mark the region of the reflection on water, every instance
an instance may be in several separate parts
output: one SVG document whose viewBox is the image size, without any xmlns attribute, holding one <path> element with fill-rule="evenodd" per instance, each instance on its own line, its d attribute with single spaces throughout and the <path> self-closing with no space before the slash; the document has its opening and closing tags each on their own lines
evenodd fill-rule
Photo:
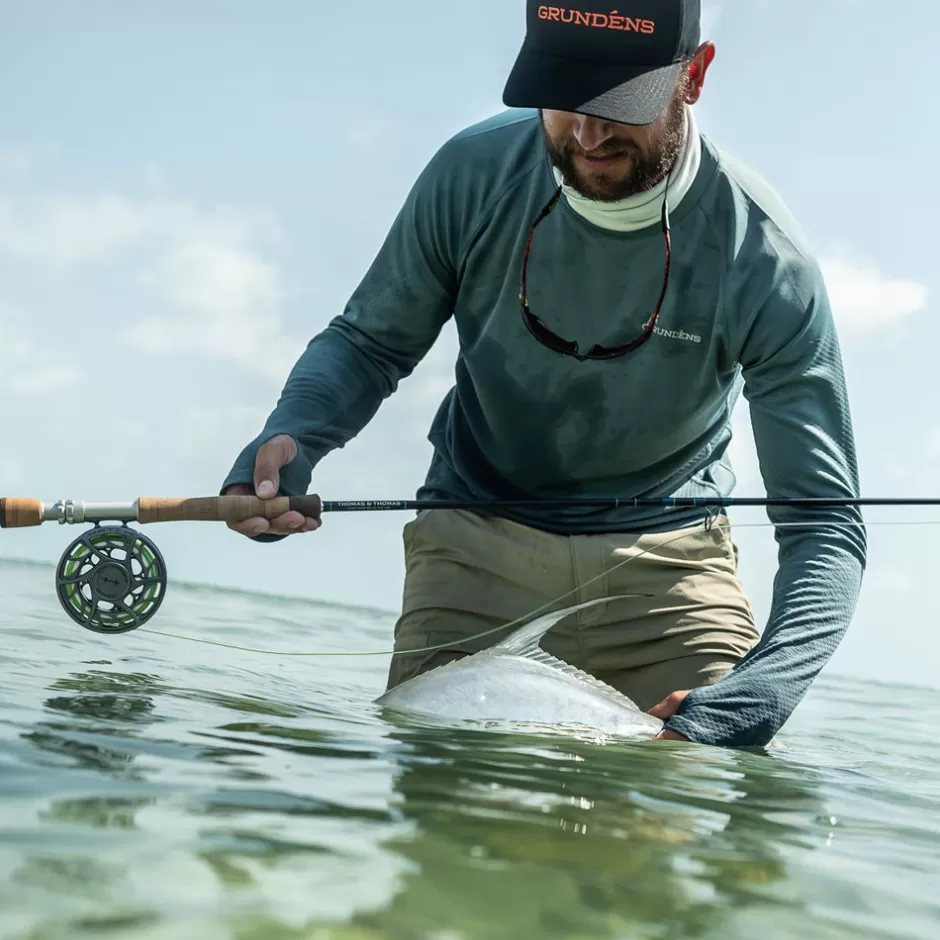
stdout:
<svg viewBox="0 0 940 940">
<path fill-rule="evenodd" d="M 800 839 L 800 830 L 777 813 L 820 814 L 823 805 L 810 783 L 779 772 L 771 758 L 710 752 L 694 754 L 681 745 L 647 743 L 606 749 L 572 741 L 558 747 L 521 739 L 495 741 L 485 734 L 423 732 L 398 736 L 405 748 L 398 754 L 393 807 L 414 825 L 414 831 L 386 844 L 414 864 L 393 901 L 382 910 L 357 917 L 356 922 L 400 936 L 437 930 L 446 924 L 474 924 L 474 937 L 661 936 L 665 918 L 683 936 L 700 936 L 720 925 L 727 908 L 762 902 L 768 887 L 787 875 L 780 845 Z"/>
<path fill-rule="evenodd" d="M 139 769 L 134 766 L 134 753 L 121 746 L 120 739 L 132 736 L 138 726 L 147 726 L 153 722 L 153 697 L 161 691 L 160 685 L 150 676 L 90 672 L 75 674 L 52 685 L 51 690 L 76 693 L 56 695 L 45 700 L 44 707 L 53 716 L 48 720 L 37 722 L 34 730 L 24 734 L 23 738 L 44 752 L 68 759 L 72 765 L 127 779 L 143 779 Z"/>
<path fill-rule="evenodd" d="M 151 804 L 153 800 L 144 798 L 94 797 L 53 800 L 48 808 L 39 812 L 39 818 L 47 822 L 55 822 L 81 824 L 100 829 L 122 829 L 127 830 L 136 828 L 135 817 L 136 811 Z"/>
<path fill-rule="evenodd" d="M 383 682 L 386 662 L 337 660 L 300 663 L 207 653 L 140 637 L 109 644 L 82 638 L 52 649 L 44 633 L 19 627 L 3 658 L 10 698 L 0 706 L 0 940 L 72 937 L 397 940 L 534 938 L 931 937 L 940 935 L 940 910 L 934 897 L 940 871 L 936 728 L 913 732 L 909 716 L 937 706 L 937 695 L 917 690 L 865 690 L 845 679 L 823 683 L 815 693 L 819 706 L 785 736 L 788 752 L 736 753 L 663 742 L 601 747 L 581 740 L 409 727 L 383 721 L 369 703 Z M 332 611 L 331 626 L 373 648 L 379 625 L 356 612 Z M 304 606 L 284 603 L 276 630 L 310 637 Z M 246 598 L 240 627 L 264 622 Z M 199 619 L 174 628 L 185 634 L 211 629 Z"/>
</svg>

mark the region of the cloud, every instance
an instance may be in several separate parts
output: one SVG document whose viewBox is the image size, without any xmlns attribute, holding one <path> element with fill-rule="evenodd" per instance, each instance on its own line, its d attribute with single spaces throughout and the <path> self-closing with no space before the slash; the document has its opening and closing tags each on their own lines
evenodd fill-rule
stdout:
<svg viewBox="0 0 940 940">
<path fill-rule="evenodd" d="M 203 451 L 212 452 L 219 449 L 230 450 L 236 447 L 240 448 L 260 432 L 268 416 L 268 411 L 260 407 L 238 406 L 225 408 L 189 406 L 182 411 L 179 429 L 182 445 L 186 451 Z"/>
<path fill-rule="evenodd" d="M 68 367 L 51 366 L 14 376 L 8 381 L 9 389 L 17 396 L 30 396 L 40 394 L 50 394 L 61 390 L 77 381 L 81 374 L 78 370 Z"/>
<path fill-rule="evenodd" d="M 244 232 L 199 223 L 188 227 L 173 239 L 153 277 L 151 287 L 168 301 L 171 309 L 180 312 L 146 317 L 126 332 L 126 340 L 132 347 L 155 354 L 198 354 L 227 360 L 273 382 L 282 382 L 286 375 L 285 363 L 293 363 L 302 351 L 303 344 L 282 334 L 279 311 L 283 300 L 278 267 L 259 255 Z"/>
<path fill-rule="evenodd" d="M 888 325 L 901 321 L 925 310 L 928 299 L 928 287 L 915 281 L 890 277 L 881 272 L 873 262 L 855 260 L 843 255 L 822 259 L 821 265 L 828 289 L 835 318 L 840 332 L 848 337 L 864 338 Z"/>
<path fill-rule="evenodd" d="M 32 165 L 32 157 L 29 151 L 24 148 L 8 147 L 0 147 L 0 176 L 22 175 L 28 172 Z"/>
<path fill-rule="evenodd" d="M 109 196 L 88 198 L 60 196 L 33 200 L 21 200 L 16 203 L 0 201 L 0 252 L 10 255 L 16 260 L 58 267 L 99 262 L 140 239 L 157 220 L 152 207 L 133 205 L 119 198 Z"/>
<path fill-rule="evenodd" d="M 36 346 L 29 338 L 23 325 L 27 318 L 22 312 L 11 307 L 0 304 L 0 346 L 4 351 L 4 367 L 0 372 L 0 391 L 18 398 L 50 394 L 75 383 L 82 375 L 81 371 L 70 365 L 63 365 L 55 361 L 53 354 Z"/>
<path fill-rule="evenodd" d="M 284 380 L 284 361 L 294 362 L 304 344 L 285 335 L 281 319 L 283 292 L 280 268 L 269 256 L 279 240 L 279 229 L 267 214 L 234 209 L 204 209 L 190 202 L 161 199 L 132 200 L 117 195 L 75 196 L 69 194 L 13 201 L 0 199 L 0 257 L 5 255 L 22 264 L 34 264 L 46 270 L 69 270 L 108 265 L 115 267 L 115 279 L 129 274 L 141 312 L 125 329 L 122 340 L 131 348 L 154 355 L 210 357 L 230 362 L 273 383 Z"/>
</svg>

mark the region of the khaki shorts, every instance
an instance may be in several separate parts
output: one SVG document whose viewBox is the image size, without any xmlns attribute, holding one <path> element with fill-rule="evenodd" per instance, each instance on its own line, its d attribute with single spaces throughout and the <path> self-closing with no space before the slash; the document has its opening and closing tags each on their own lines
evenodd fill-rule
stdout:
<svg viewBox="0 0 940 940">
<path fill-rule="evenodd" d="M 403 534 L 406 569 L 402 613 L 395 628 L 395 650 L 388 677 L 389 689 L 426 671 L 495 644 L 512 630 L 501 630 L 479 640 L 470 637 L 522 618 L 539 608 L 558 609 L 597 598 L 637 592 L 652 596 L 615 600 L 566 619 L 551 630 L 541 643 L 544 650 L 614 686 L 646 711 L 671 693 L 717 682 L 759 641 L 749 601 L 737 576 L 738 554 L 724 516 L 710 529 L 703 525 L 671 532 L 637 535 L 558 535 L 465 511 L 424 511 L 406 525 Z M 436 652 L 396 652 L 445 645 Z"/>
</svg>

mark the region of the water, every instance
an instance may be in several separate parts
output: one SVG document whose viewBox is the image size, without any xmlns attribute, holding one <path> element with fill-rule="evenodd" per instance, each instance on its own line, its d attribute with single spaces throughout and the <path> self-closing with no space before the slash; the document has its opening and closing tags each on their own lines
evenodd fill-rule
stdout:
<svg viewBox="0 0 940 940">
<path fill-rule="evenodd" d="M 619 938 L 935 938 L 940 935 L 940 692 L 822 678 L 780 738 L 786 749 L 768 754 L 741 754 L 681 744 L 647 743 L 607 749 L 589 743 L 412 728 L 384 722 L 370 703 L 383 689 L 388 658 L 297 659 L 242 653 L 138 632 L 105 639 L 72 626 L 54 600 L 51 569 L 0 562 L 0 939 L 86 938 L 238 940 L 491 940 Z M 383 650 L 389 646 L 393 615 L 174 585 L 152 629 L 282 651 Z"/>
</svg>

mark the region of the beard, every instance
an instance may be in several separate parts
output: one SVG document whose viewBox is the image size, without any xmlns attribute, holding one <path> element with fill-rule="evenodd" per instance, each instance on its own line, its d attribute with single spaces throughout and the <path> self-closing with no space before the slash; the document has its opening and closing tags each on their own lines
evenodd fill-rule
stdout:
<svg viewBox="0 0 940 940">
<path fill-rule="evenodd" d="M 561 173 L 567 185 L 586 198 L 602 202 L 619 201 L 652 189 L 667 175 L 675 164 L 684 145 L 686 83 L 680 81 L 666 109 L 653 128 L 654 134 L 652 142 L 645 148 L 630 139 L 613 138 L 597 149 L 589 152 L 584 151 L 573 137 L 559 140 L 550 137 L 542 119 L 543 136 L 551 162 Z M 599 158 L 613 156 L 629 158 L 629 168 L 625 176 L 622 168 L 612 172 L 601 170 L 582 170 L 574 158 L 586 155 Z"/>
</svg>

